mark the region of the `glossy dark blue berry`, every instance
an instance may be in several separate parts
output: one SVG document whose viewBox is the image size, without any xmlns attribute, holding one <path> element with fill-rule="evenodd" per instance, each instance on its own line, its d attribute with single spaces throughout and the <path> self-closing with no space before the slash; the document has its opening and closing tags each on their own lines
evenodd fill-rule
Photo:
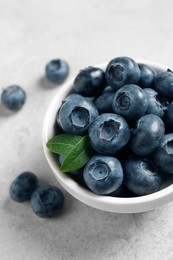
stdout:
<svg viewBox="0 0 173 260">
<path fill-rule="evenodd" d="M 13 200 L 17 202 L 23 202 L 30 199 L 32 194 L 37 187 L 38 185 L 38 179 L 33 173 L 29 172 L 24 172 L 17 176 L 17 177 L 12 183 L 10 187 L 10 195 Z"/>
<path fill-rule="evenodd" d="M 4 106 L 11 110 L 17 110 L 21 109 L 21 108 L 24 104 L 26 100 L 26 93 L 20 86 L 16 85 L 12 85 L 4 89 L 1 95 L 1 100 Z"/>
<path fill-rule="evenodd" d="M 97 155 L 92 157 L 85 167 L 84 170 L 83 174 L 84 180 L 89 189 L 93 191 L 94 193 L 104 195 L 104 194 L 108 194 L 116 190 L 121 186 L 123 179 L 123 172 L 122 167 L 120 163 L 116 158 L 109 156 L 99 155 Z"/>
<path fill-rule="evenodd" d="M 133 152 L 138 155 L 145 156 L 145 155 L 149 155 L 156 150 L 159 146 L 165 132 L 165 129 L 163 121 L 157 116 L 152 114 L 142 116 L 136 123 L 135 126 L 131 130 L 131 135 L 129 143 L 129 146 L 132 151 Z"/>
<path fill-rule="evenodd" d="M 132 59 L 128 57 L 118 57 L 113 59 L 107 64 L 106 72 L 105 72 L 107 84 L 111 86 L 114 90 L 117 90 L 124 85 L 129 84 L 135 84 L 139 81 L 140 77 L 140 70 L 136 62 Z"/>
<path fill-rule="evenodd" d="M 60 189 L 54 186 L 50 185 L 45 185 L 47 186 L 42 186 L 37 189 L 32 195 L 31 200 L 31 206 L 35 214 L 42 218 L 51 217 L 58 213 L 61 209 L 64 203 L 64 196 Z"/>
<path fill-rule="evenodd" d="M 173 72 L 165 71 L 167 72 L 162 72 L 158 73 L 158 74 L 155 79 L 155 88 L 158 93 L 163 96 L 169 99 L 173 99 Z"/>
<path fill-rule="evenodd" d="M 98 116 L 95 120 L 90 126 L 88 130 L 90 141 L 90 143 L 94 150 L 102 154 L 110 154 L 110 155 L 115 153 L 122 149 L 127 143 L 129 139 L 130 135 L 130 133 L 128 125 L 125 120 L 121 116 L 111 113 L 106 113 Z"/>
<path fill-rule="evenodd" d="M 120 115 L 127 119 L 127 120 L 132 121 L 139 119 L 140 117 L 144 115 L 148 107 L 148 100 L 146 95 L 142 89 L 136 85 L 132 84 L 127 84 L 129 85 L 125 85 L 118 90 L 115 94 L 113 98 L 112 105 L 113 110 L 115 113 Z"/>
<path fill-rule="evenodd" d="M 74 91 L 84 96 L 89 97 L 95 96 L 101 93 L 102 91 L 105 87 L 105 75 L 104 71 L 100 68 L 98 68 L 90 66 L 80 71 L 74 80 Z"/>
<path fill-rule="evenodd" d="M 152 88 L 154 86 L 154 82 L 156 74 L 157 74 L 155 69 L 152 67 L 146 64 L 139 63 L 138 65 L 140 69 L 140 80 L 138 81 L 138 85 L 142 88 Z"/>
<path fill-rule="evenodd" d="M 166 111 L 166 120 L 168 125 L 172 130 L 173 128 L 173 103 L 172 101 L 169 105 L 167 110 Z"/>
<path fill-rule="evenodd" d="M 154 162 L 160 171 L 164 173 L 168 173 L 173 174 L 173 133 L 172 133 L 164 136 L 160 145 L 157 150 L 153 153 L 153 158 Z"/>
<path fill-rule="evenodd" d="M 139 195 L 146 195 L 152 193 L 153 193 L 159 190 L 161 185 L 161 177 L 156 167 L 150 158 L 144 158 L 136 156 L 132 156 L 128 159 L 127 159 L 123 166 L 124 174 L 124 183 L 128 188 L 130 190 L 136 194 Z"/>
<path fill-rule="evenodd" d="M 168 104 L 167 100 L 164 98 L 159 96 L 158 92 L 153 89 L 149 88 L 144 88 L 143 90 L 147 97 L 148 101 L 148 107 L 146 113 L 147 114 L 154 114 L 160 117 L 160 118 L 164 118 L 163 117 L 167 108 Z"/>
<path fill-rule="evenodd" d="M 56 60 L 52 60 L 46 65 L 45 70 L 46 76 L 48 80 L 54 83 L 60 83 L 66 79 L 68 77 L 69 73 L 69 66 L 67 62 L 61 59 L 54 59 Z"/>
<path fill-rule="evenodd" d="M 94 100 L 94 103 L 99 113 L 99 114 L 106 113 L 111 113 L 113 112 L 112 105 L 112 101 L 115 93 L 114 92 L 112 89 L 112 88 L 105 91 L 98 97 Z"/>
<path fill-rule="evenodd" d="M 63 102 L 59 110 L 57 117 L 57 121 L 65 132 L 72 134 L 77 134 L 81 135 L 86 134 L 89 126 L 95 119 L 98 115 L 98 113 L 97 109 L 93 103 L 86 98 L 80 95 L 76 94 L 72 94 Z"/>
</svg>

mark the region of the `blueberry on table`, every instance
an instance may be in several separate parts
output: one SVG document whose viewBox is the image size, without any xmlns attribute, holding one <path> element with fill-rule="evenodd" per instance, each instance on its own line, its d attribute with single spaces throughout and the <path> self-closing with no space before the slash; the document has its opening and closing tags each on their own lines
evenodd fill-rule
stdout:
<svg viewBox="0 0 173 260">
<path fill-rule="evenodd" d="M 141 73 L 140 74 L 140 80 L 138 81 L 138 85 L 142 88 L 152 88 L 154 86 L 154 82 L 156 74 L 157 74 L 155 69 L 152 67 L 146 64 L 139 63 L 138 65 Z"/>
<path fill-rule="evenodd" d="M 157 150 L 153 153 L 153 158 L 154 162 L 160 171 L 164 173 L 173 174 L 173 133 L 165 135 L 164 136 L 160 145 Z"/>
<path fill-rule="evenodd" d="M 113 98 L 112 105 L 113 110 L 115 113 L 120 115 L 127 119 L 127 120 L 132 121 L 139 119 L 140 117 L 144 115 L 148 107 L 148 100 L 146 95 L 142 89 L 136 85 L 132 84 L 127 84 L 129 85 L 125 85 L 118 90 L 116 92 Z"/>
<path fill-rule="evenodd" d="M 128 57 L 118 57 L 113 59 L 107 64 L 106 72 L 105 72 L 107 84 L 111 86 L 114 90 L 117 90 L 124 85 L 129 84 L 135 84 L 139 81 L 140 77 L 140 70 L 136 62 L 132 59 Z"/>
<path fill-rule="evenodd" d="M 93 103 L 91 101 L 84 97 L 80 95 L 76 94 L 72 94 L 63 102 L 58 112 L 57 119 L 57 121 L 63 130 L 68 133 L 73 134 L 77 134 L 81 135 L 86 134 L 89 126 L 95 119 L 98 115 L 98 113 L 97 109 Z"/>
<path fill-rule="evenodd" d="M 155 88 L 158 93 L 163 96 L 169 99 L 173 99 L 173 72 L 167 71 L 163 72 L 158 73 L 158 74 L 155 79 Z"/>
<path fill-rule="evenodd" d="M 153 89 L 149 88 L 144 88 L 143 90 L 147 97 L 148 101 L 148 107 L 146 113 L 147 114 L 154 114 L 160 117 L 160 118 L 164 118 L 163 117 L 167 108 L 168 104 L 167 100 L 164 98 L 159 96 L 158 92 Z"/>
<path fill-rule="evenodd" d="M 123 148 L 127 143 L 129 139 L 130 135 L 130 131 L 128 125 L 124 119 L 124 118 L 118 115 L 111 113 L 106 113 L 98 116 L 95 120 L 90 126 L 88 130 L 89 135 L 90 143 L 94 150 L 102 154 L 113 154 L 117 152 Z"/>
<path fill-rule="evenodd" d="M 130 191 L 131 191 L 138 195 L 146 195 L 155 192 L 159 190 L 161 185 L 161 177 L 156 167 L 150 158 L 145 158 L 137 156 L 131 156 L 131 157 L 127 159 L 123 166 L 124 174 L 124 183 Z"/>
<path fill-rule="evenodd" d="M 10 195 L 13 200 L 17 202 L 23 202 L 30 199 L 33 192 L 34 192 L 38 185 L 38 178 L 33 173 L 29 172 L 23 172 L 13 181 L 10 187 Z"/>
<path fill-rule="evenodd" d="M 68 63 L 64 60 L 60 59 L 54 59 L 56 60 L 52 60 L 46 65 L 45 70 L 46 76 L 48 80 L 54 83 L 60 83 L 66 79 L 68 77 L 69 73 L 69 67 Z"/>
<path fill-rule="evenodd" d="M 104 194 L 108 194 L 115 191 L 121 186 L 123 179 L 123 172 L 121 164 L 116 158 L 110 156 L 98 155 L 97 155 L 92 157 L 85 167 L 84 170 L 83 174 L 84 180 L 89 189 L 93 191 L 94 193 L 104 195 Z"/>
<path fill-rule="evenodd" d="M 172 130 L 173 128 L 173 103 L 172 101 L 169 105 L 167 110 L 166 111 L 166 120 L 168 125 Z"/>
<path fill-rule="evenodd" d="M 44 218 L 53 216 L 60 211 L 64 203 L 64 196 L 60 189 L 54 186 L 50 185 L 45 185 L 47 186 L 42 186 L 35 190 L 36 191 L 32 194 L 31 201 L 31 206 L 35 214 L 39 216 L 40 217 Z"/>
<path fill-rule="evenodd" d="M 155 151 L 159 146 L 164 135 L 165 131 L 165 129 L 163 121 L 157 116 L 152 114 L 142 116 L 136 123 L 135 126 L 131 130 L 131 136 L 129 142 L 129 147 L 133 153 L 143 156 L 148 155 Z"/>
<path fill-rule="evenodd" d="M 93 67 L 90 66 L 80 71 L 78 75 L 76 77 L 74 81 L 74 91 L 78 92 L 77 93 L 87 97 L 91 97 L 100 94 L 105 87 L 105 74 L 103 70 L 99 68 Z"/>
<path fill-rule="evenodd" d="M 11 110 L 19 110 L 24 104 L 26 100 L 26 93 L 20 86 L 16 85 L 12 85 L 4 89 L 1 95 L 1 100 L 4 106 Z"/>
</svg>

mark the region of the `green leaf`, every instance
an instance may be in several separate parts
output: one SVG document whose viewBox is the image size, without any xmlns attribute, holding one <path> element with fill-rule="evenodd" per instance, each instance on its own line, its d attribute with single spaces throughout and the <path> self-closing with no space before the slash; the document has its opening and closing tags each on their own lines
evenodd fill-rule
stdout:
<svg viewBox="0 0 173 260">
<path fill-rule="evenodd" d="M 89 143 L 89 137 L 87 136 L 83 136 L 85 137 L 81 137 L 81 138 L 76 144 L 69 152 L 66 156 L 60 168 L 61 171 L 64 172 L 71 172 L 79 169 L 83 167 L 90 159 L 93 156 L 94 152 Z"/>
<path fill-rule="evenodd" d="M 73 149 L 76 145 L 81 139 L 82 137 L 77 135 L 65 134 L 61 134 L 56 136 L 55 136 L 48 141 L 47 144 L 47 148 L 51 151 L 58 154 L 67 155 L 71 149 Z"/>
</svg>

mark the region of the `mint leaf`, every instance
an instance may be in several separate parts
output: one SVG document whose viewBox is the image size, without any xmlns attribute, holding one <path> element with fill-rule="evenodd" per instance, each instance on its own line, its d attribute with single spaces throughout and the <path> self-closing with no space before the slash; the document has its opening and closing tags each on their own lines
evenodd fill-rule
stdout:
<svg viewBox="0 0 173 260">
<path fill-rule="evenodd" d="M 61 134 L 56 136 L 55 136 L 48 141 L 47 144 L 47 148 L 51 151 L 58 154 L 67 155 L 71 149 L 75 147 L 76 144 L 80 141 L 82 137 L 77 135 L 65 134 Z"/>
<path fill-rule="evenodd" d="M 69 152 L 66 156 L 60 168 L 61 171 L 64 172 L 71 172 L 79 169 L 83 167 L 90 159 L 93 156 L 94 152 L 89 143 L 89 137 L 87 136 L 83 136 L 85 137 L 80 137 L 80 139 L 76 144 Z"/>
</svg>

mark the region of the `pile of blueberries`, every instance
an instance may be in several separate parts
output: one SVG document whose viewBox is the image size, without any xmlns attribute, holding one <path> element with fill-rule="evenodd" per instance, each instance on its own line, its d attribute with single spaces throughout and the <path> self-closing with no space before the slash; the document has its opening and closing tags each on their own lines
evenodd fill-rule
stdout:
<svg viewBox="0 0 173 260">
<path fill-rule="evenodd" d="M 64 203 L 64 195 L 60 189 L 52 185 L 40 185 L 37 177 L 34 173 L 28 172 L 23 172 L 16 177 L 11 184 L 10 189 L 10 196 L 14 201 L 18 202 L 22 202 L 30 200 L 32 209 L 35 214 L 43 218 L 47 217 L 51 217 L 55 215 L 60 212 Z M 17 85 L 11 85 L 5 88 L 4 88 L 1 94 L 1 101 L 3 106 L 12 111 L 18 111 L 22 108 L 26 101 L 27 96 L 25 90 L 21 86 Z M 47 79 L 53 83 L 59 84 L 63 82 L 67 78 L 69 74 L 69 66 L 67 62 L 61 59 L 57 59 L 49 61 L 45 68 L 45 74 Z"/>
<path fill-rule="evenodd" d="M 89 135 L 90 144 L 96 153 L 82 170 L 83 174 L 83 179 L 87 187 L 96 194 L 105 195 L 114 194 L 124 186 L 136 196 L 146 195 L 155 192 L 159 190 L 165 177 L 173 173 L 173 72 L 169 69 L 162 71 L 146 64 L 140 64 L 128 57 L 118 57 L 111 60 L 107 65 L 105 71 L 100 68 L 94 67 L 88 67 L 80 71 L 75 78 L 72 91 L 63 101 L 58 111 L 56 120 L 61 129 L 66 133 L 77 135 Z"/>
</svg>

